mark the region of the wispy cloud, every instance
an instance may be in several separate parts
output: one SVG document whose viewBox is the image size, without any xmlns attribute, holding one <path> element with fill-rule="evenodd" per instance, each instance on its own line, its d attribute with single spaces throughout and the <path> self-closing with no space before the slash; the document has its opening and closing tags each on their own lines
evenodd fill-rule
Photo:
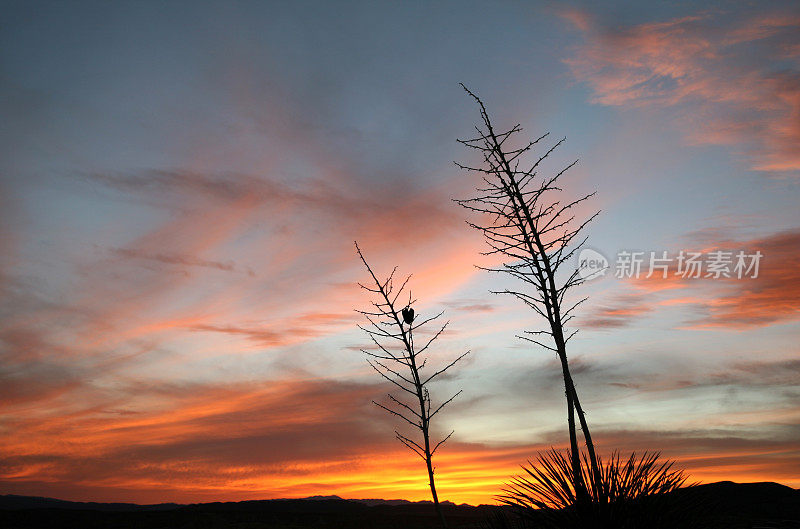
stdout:
<svg viewBox="0 0 800 529">
<path fill-rule="evenodd" d="M 742 328 L 763 326 L 778 323 L 800 320 L 800 236 L 800 231 L 793 230 L 777 233 L 763 238 L 741 241 L 721 241 L 719 247 L 735 247 L 753 249 L 764 254 L 761 271 L 758 278 L 747 280 L 728 279 L 720 282 L 717 286 L 717 295 L 700 304 L 706 314 L 690 324 L 695 327 Z"/>
<path fill-rule="evenodd" d="M 244 337 L 266 347 L 286 346 L 321 336 L 337 328 L 341 329 L 345 326 L 353 327 L 359 318 L 354 312 L 340 314 L 324 313 L 312 313 L 293 316 L 287 319 L 267 322 L 264 328 L 254 324 L 248 326 L 216 324 L 200 324 L 191 326 L 191 330 L 195 331 L 220 333 Z"/>
<path fill-rule="evenodd" d="M 593 305 L 581 319 L 579 324 L 589 328 L 618 328 L 627 326 L 643 316 L 660 308 L 681 306 L 686 308 L 684 326 L 695 329 L 718 329 L 741 330 L 800 320 L 800 231 L 793 229 L 754 238 L 735 238 L 730 233 L 712 243 L 708 238 L 709 230 L 695 231 L 686 241 L 696 243 L 688 250 L 707 254 L 718 250 L 728 252 L 733 255 L 740 250 L 749 255 L 761 252 L 757 277 L 738 278 L 734 273 L 730 277 L 708 278 L 705 270 L 700 278 L 684 277 L 679 272 L 675 258 L 668 267 L 666 278 L 660 271 L 648 278 L 645 273 L 625 280 L 622 289 L 606 301 Z"/>
<path fill-rule="evenodd" d="M 485 302 L 486 301 L 463 299 L 465 300 L 457 300 L 444 303 L 444 305 L 455 310 L 470 313 L 487 313 L 495 311 L 496 307 L 494 304 Z"/>
<path fill-rule="evenodd" d="M 572 10 L 563 12 L 563 16 L 581 32 L 584 40 L 573 57 L 566 61 L 575 77 L 590 86 L 594 103 L 617 106 L 647 106 L 662 109 L 661 118 L 682 128 L 689 143 L 727 145 L 746 154 L 753 169 L 776 173 L 800 170 L 800 53 L 800 14 L 795 10 L 759 9 L 758 14 L 712 13 L 705 12 L 666 21 L 626 26 L 613 26 L 603 23 L 589 12 Z"/>
<path fill-rule="evenodd" d="M 647 296 L 637 293 L 626 295 L 618 295 L 607 302 L 600 305 L 593 305 L 590 311 L 578 319 L 576 324 L 579 328 L 602 329 L 614 329 L 628 326 L 653 310 L 652 304 L 648 302 Z"/>
<path fill-rule="evenodd" d="M 19 435 L 3 437 L 0 478 L 5 490 L 17 493 L 33 492 L 74 499 L 157 501 L 229 500 L 312 495 L 320 490 L 348 497 L 388 497 L 425 498 L 424 473 L 415 478 L 408 469 L 419 462 L 392 439 L 392 422 L 369 401 L 387 388 L 380 384 L 368 384 L 321 378 L 297 376 L 291 379 L 232 383 L 177 383 L 132 380 L 114 389 L 116 398 L 99 407 L 52 415 L 47 422 L 36 416 L 17 415 L 10 424 Z M 677 457 L 696 479 L 772 479 L 797 480 L 786 469 L 797 461 L 796 443 L 791 427 L 780 427 L 760 435 L 723 430 L 657 431 L 630 429 L 598 428 L 595 433 L 600 447 L 627 450 L 662 450 L 667 457 Z M 438 464 L 443 497 L 459 501 L 486 502 L 497 490 L 497 486 L 518 470 L 518 465 L 551 445 L 565 446 L 565 431 L 546 431 L 532 441 L 497 444 L 467 442 L 457 437 L 443 451 Z M 579 364 L 575 374 L 583 380 L 606 377 L 610 371 Z M 768 378 L 782 366 L 776 364 L 757 368 Z M 752 372 L 752 366 L 741 366 L 743 371 Z"/>
<path fill-rule="evenodd" d="M 164 253 L 150 253 L 130 248 L 109 248 L 108 250 L 112 255 L 123 258 L 135 259 L 171 265 L 177 265 L 187 267 L 201 267 L 214 269 L 227 272 L 242 272 L 254 277 L 255 273 L 251 268 L 244 268 L 232 261 L 217 261 L 201 259 L 193 256 Z"/>
</svg>

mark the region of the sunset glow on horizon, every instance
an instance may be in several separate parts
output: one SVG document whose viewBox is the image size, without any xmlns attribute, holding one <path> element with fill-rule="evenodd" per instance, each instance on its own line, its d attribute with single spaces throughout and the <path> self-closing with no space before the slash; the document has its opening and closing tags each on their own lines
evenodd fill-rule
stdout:
<svg viewBox="0 0 800 529">
<path fill-rule="evenodd" d="M 494 503 L 504 484 L 543 449 L 568 446 L 563 380 L 554 354 L 515 337 L 544 323 L 515 299 L 489 293 L 507 288 L 511 280 L 479 269 L 497 263 L 454 200 L 472 195 L 481 178 L 458 169 L 452 161 L 481 163 L 455 139 L 472 137 L 480 116 L 459 81 L 481 96 L 498 127 L 520 124 L 531 139 L 550 131 L 537 157 L 563 137 L 567 139 L 540 170 L 547 177 L 579 158 L 561 181 L 566 199 L 597 192 L 576 214 L 602 213 L 587 227 L 588 247 L 609 261 L 610 272 L 581 286 L 577 336 L 568 345 L 574 378 L 600 453 L 657 451 L 687 471 L 690 482 L 776 482 L 800 489 L 800 9 L 796 2 L 692 4 L 565 3 L 344 3 L 22 2 L 3 2 L 0 57 L 0 492 L 90 502 L 180 503 L 322 496 L 430 500 L 424 463 L 393 437 L 398 421 L 372 404 L 392 389 L 365 364 L 361 314 L 370 301 L 357 285 L 368 278 L 352 243 L 356 240 L 378 274 L 408 274 L 421 317 L 442 311 L 451 323 L 431 354 L 440 363 L 470 349 L 470 356 L 433 387 L 437 399 L 464 389 L 435 423 L 436 436 L 456 432 L 435 456 L 438 497 L 458 503 Z M 728 251 L 762 256 L 755 277 L 681 277 L 676 260 L 661 274 L 614 274 L 616 256 L 633 253 L 671 256 Z"/>
</svg>

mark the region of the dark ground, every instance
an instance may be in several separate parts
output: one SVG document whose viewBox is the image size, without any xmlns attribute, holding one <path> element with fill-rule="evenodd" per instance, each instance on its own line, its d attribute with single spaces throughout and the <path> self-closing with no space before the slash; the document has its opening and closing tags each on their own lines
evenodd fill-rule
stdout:
<svg viewBox="0 0 800 529">
<path fill-rule="evenodd" d="M 312 500 L 275 500 L 185 505 L 166 504 L 156 505 L 74 503 L 48 499 L 17 496 L 0 496 L 0 529 L 52 528 L 189 529 L 211 528 L 242 529 L 306 529 L 314 528 L 337 529 L 413 529 L 439 528 L 431 504 L 417 503 L 368 505 L 357 501 L 336 499 Z M 737 484 L 729 481 L 689 488 L 679 491 L 697 504 L 702 521 L 698 527 L 720 529 L 800 529 L 800 491 L 773 483 Z M 451 529 L 481 528 L 486 519 L 497 507 L 488 506 L 444 505 L 445 514 Z"/>
</svg>

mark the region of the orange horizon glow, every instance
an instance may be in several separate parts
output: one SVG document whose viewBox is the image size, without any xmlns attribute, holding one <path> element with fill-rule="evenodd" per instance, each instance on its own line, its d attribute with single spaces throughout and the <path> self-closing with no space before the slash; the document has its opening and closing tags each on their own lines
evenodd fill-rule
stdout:
<svg viewBox="0 0 800 529">
<path fill-rule="evenodd" d="M 44 479 L 39 483 L 48 484 L 48 496 L 71 501 L 128 502 L 143 504 L 156 503 L 194 503 L 296 498 L 336 495 L 345 499 L 402 499 L 410 501 L 431 500 L 424 465 L 417 457 L 399 449 L 395 452 L 366 454 L 344 461 L 290 464 L 277 471 L 250 466 L 240 467 L 194 466 L 193 472 L 215 476 L 202 481 L 193 478 L 179 479 L 107 479 L 94 482 L 90 480 L 70 484 L 81 492 L 70 492 L 68 487 Z M 471 449 L 443 452 L 436 463 L 437 490 L 440 500 L 469 505 L 496 504 L 504 486 L 512 477 L 522 474 L 520 466 L 547 447 L 542 446 Z M 790 448 L 765 453 L 757 450 L 747 452 L 707 454 L 677 458 L 675 467 L 684 470 L 688 478 L 687 484 L 699 484 L 726 481 L 745 483 L 775 481 L 793 488 L 800 488 L 800 482 L 785 465 L 793 465 L 797 458 Z M 44 467 L 32 468 L 2 476 L 11 485 L 17 480 L 38 481 Z M 148 469 L 156 475 L 186 472 L 186 463 L 153 465 Z"/>
</svg>

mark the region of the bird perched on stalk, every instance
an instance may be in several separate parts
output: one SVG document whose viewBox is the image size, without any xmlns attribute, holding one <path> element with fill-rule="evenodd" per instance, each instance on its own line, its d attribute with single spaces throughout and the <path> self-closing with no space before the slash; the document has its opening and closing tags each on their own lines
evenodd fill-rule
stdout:
<svg viewBox="0 0 800 529">
<path fill-rule="evenodd" d="M 410 325 L 413 323 L 414 317 L 414 309 L 409 307 L 402 309 L 402 313 L 403 319 L 406 324 Z"/>
</svg>

